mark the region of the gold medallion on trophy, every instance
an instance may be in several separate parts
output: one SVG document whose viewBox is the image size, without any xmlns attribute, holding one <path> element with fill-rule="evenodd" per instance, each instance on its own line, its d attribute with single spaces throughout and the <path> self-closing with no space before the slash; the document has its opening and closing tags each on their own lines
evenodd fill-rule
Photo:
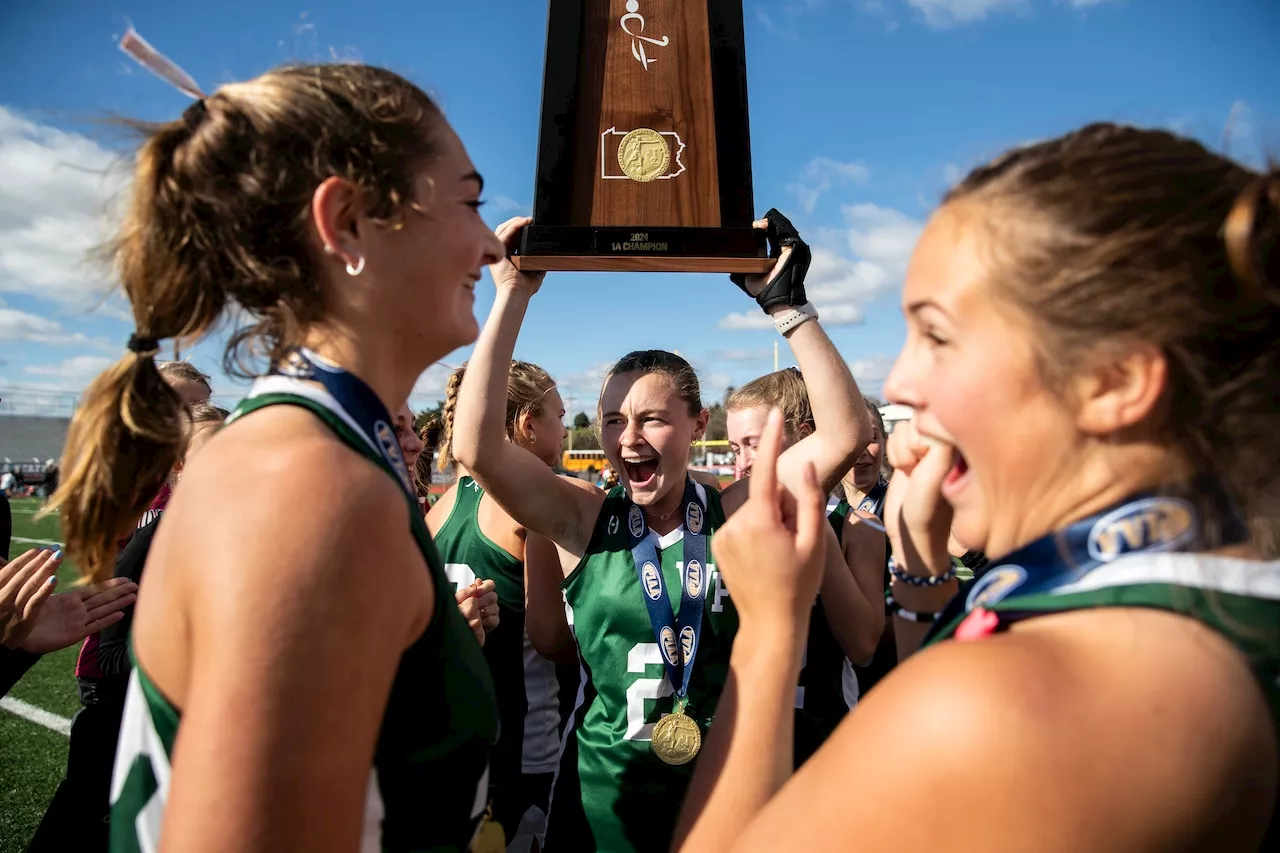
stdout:
<svg viewBox="0 0 1280 853">
<path fill-rule="evenodd" d="M 648 128 L 638 128 L 626 134 L 618 145 L 617 154 L 620 167 L 624 174 L 633 181 L 642 182 L 650 182 L 666 173 L 670 162 L 670 153 L 667 141 L 660 133 Z"/>
<path fill-rule="evenodd" d="M 701 744 L 701 736 L 698 724 L 691 718 L 680 711 L 663 716 L 653 727 L 651 742 L 651 748 L 660 760 L 670 765 L 682 765 L 688 763 L 698 754 Z"/>
</svg>

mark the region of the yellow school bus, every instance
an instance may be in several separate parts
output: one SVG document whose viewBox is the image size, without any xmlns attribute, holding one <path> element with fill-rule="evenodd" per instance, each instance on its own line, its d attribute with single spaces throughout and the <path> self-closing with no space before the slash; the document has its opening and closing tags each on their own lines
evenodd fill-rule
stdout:
<svg viewBox="0 0 1280 853">
<path fill-rule="evenodd" d="M 589 468 L 593 468 L 598 472 L 602 471 L 608 464 L 603 451 L 598 449 L 577 449 L 563 451 L 561 466 L 565 471 L 576 473 L 586 472 Z"/>
</svg>

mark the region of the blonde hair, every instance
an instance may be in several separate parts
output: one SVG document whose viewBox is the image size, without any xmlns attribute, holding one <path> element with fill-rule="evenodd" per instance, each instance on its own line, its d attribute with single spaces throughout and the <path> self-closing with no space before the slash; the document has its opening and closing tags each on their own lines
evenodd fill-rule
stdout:
<svg viewBox="0 0 1280 853">
<path fill-rule="evenodd" d="M 512 360 L 508 374 L 505 428 L 508 440 L 519 444 L 519 422 L 524 415 L 538 416 L 544 412 L 543 403 L 546 395 L 557 385 L 547 372 L 535 364 Z M 451 374 L 446 385 L 446 398 L 443 405 L 441 437 L 438 450 L 437 470 L 444 471 L 455 462 L 452 450 L 452 441 L 457 400 L 466 368 L 464 364 Z"/>
<path fill-rule="evenodd" d="M 227 372 L 248 377 L 254 373 L 247 365 L 258 359 L 279 360 L 300 341 L 306 328 L 326 317 L 310 227 L 310 204 L 318 184 L 337 175 L 359 188 L 372 220 L 393 225 L 414 203 L 414 177 L 436 152 L 437 107 L 420 89 L 391 71 L 355 63 L 283 67 L 244 83 L 229 84 L 194 104 L 176 121 L 132 125 L 146 137 L 137 154 L 129 206 L 116 240 L 107 247 L 132 308 L 137 340 L 131 350 L 89 385 L 69 428 L 63 457 L 65 476 L 48 506 L 60 510 L 66 550 L 86 576 L 99 580 L 111 571 L 120 527 L 142 512 L 178 459 L 187 425 L 180 401 L 153 358 L 161 339 L 197 340 L 218 323 L 231 304 L 242 308 L 254 322 L 232 334 L 223 356 Z"/>
<path fill-rule="evenodd" d="M 736 389 L 728 397 L 725 404 L 726 412 L 759 407 L 781 409 L 787 434 L 793 437 L 798 436 L 804 427 L 811 431 L 815 428 L 808 392 L 801 373 L 797 368 L 787 368 L 760 377 Z"/>
</svg>

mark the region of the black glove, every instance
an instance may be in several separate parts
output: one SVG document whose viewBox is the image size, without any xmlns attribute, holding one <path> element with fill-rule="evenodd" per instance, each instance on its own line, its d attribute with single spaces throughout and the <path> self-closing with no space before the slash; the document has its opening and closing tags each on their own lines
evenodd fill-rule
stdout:
<svg viewBox="0 0 1280 853">
<path fill-rule="evenodd" d="M 769 245 L 770 257 L 779 258 L 783 247 L 792 247 L 788 259 L 781 270 L 775 270 L 772 280 L 755 298 L 758 304 L 766 311 L 776 305 L 800 306 L 807 302 L 804 283 L 812 258 L 811 249 L 802 239 L 790 221 L 776 209 L 771 209 L 764 215 L 767 222 L 766 235 Z M 733 274 L 729 277 L 739 288 L 748 293 L 745 274 Z"/>
</svg>

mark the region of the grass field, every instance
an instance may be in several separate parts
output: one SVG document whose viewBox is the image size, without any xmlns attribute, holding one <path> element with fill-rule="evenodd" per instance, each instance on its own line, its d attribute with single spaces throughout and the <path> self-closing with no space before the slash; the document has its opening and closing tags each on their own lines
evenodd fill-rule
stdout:
<svg viewBox="0 0 1280 853">
<path fill-rule="evenodd" d="M 0 709 L 0 853 L 21 853 L 38 824 L 47 804 L 64 772 L 68 742 L 65 736 Z M 44 656 L 14 688 L 8 695 L 63 717 L 71 718 L 79 706 L 74 676 L 77 647 Z M 13 539 L 9 557 L 46 543 L 29 540 L 61 541 L 57 516 L 36 521 L 33 516 L 43 502 L 35 500 L 16 500 L 11 502 L 13 514 Z M 69 583 L 77 576 L 74 566 L 67 562 L 60 567 L 59 576 L 63 583 Z"/>
</svg>

